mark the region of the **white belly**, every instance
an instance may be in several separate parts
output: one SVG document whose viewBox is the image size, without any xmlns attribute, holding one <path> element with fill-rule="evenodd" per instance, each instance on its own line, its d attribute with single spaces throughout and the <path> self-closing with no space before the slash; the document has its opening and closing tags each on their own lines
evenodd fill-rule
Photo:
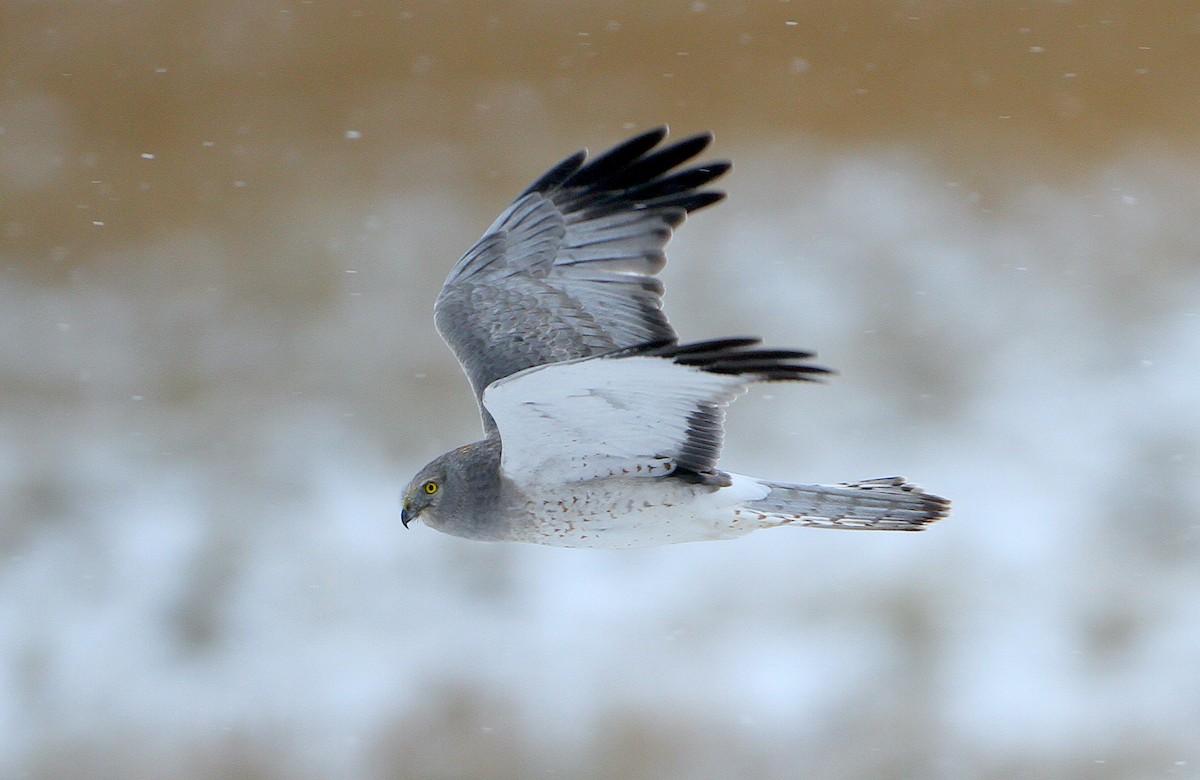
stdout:
<svg viewBox="0 0 1200 780">
<path fill-rule="evenodd" d="M 521 541 L 569 547 L 620 548 L 646 547 L 684 542 L 734 538 L 761 526 L 735 514 L 734 510 L 740 502 L 763 497 L 767 491 L 753 479 L 735 476 L 733 486 L 719 489 L 690 484 L 674 479 L 606 479 L 554 486 L 553 492 L 528 491 L 524 508 L 530 515 L 530 523 L 519 536 Z"/>
</svg>

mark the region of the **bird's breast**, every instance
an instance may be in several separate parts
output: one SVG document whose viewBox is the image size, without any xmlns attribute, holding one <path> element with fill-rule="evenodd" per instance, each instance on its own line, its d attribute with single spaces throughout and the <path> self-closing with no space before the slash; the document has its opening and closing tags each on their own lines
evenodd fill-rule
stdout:
<svg viewBox="0 0 1200 780">
<path fill-rule="evenodd" d="M 730 508 L 714 488 L 669 478 L 654 479 L 600 479 L 539 489 L 525 495 L 523 510 L 529 523 L 522 533 L 522 541 L 567 547 L 628 548 L 724 538 L 740 535 L 728 526 Z"/>
</svg>

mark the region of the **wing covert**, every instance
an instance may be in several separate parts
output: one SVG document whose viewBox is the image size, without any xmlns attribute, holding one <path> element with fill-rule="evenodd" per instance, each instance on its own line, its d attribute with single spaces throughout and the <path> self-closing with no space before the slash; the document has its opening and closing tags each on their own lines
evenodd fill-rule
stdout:
<svg viewBox="0 0 1200 780">
<path fill-rule="evenodd" d="M 812 380 L 828 370 L 802 362 L 812 354 L 789 350 L 747 349 L 758 343 L 758 339 L 730 339 L 686 345 L 650 345 L 600 356 L 533 367 L 492 383 L 481 399 L 498 426 L 502 444 L 501 469 L 516 481 L 565 482 L 615 476 L 675 476 L 688 481 L 720 486 L 729 484 L 727 475 L 715 469 L 723 438 L 724 407 L 754 381 Z"/>
<path fill-rule="evenodd" d="M 667 129 L 659 128 L 632 138 L 587 163 L 585 151 L 575 154 L 548 171 L 515 200 L 452 269 L 435 305 L 435 320 L 439 331 L 462 365 L 479 400 L 490 383 L 534 366 L 598 355 L 651 342 L 673 341 L 676 335 L 662 310 L 662 284 L 656 276 L 665 264 L 664 247 L 687 213 L 719 201 L 725 194 L 702 188 L 729 169 L 729 162 L 717 162 L 676 170 L 704 150 L 713 138 L 705 133 L 658 149 Z M 495 425 L 480 403 L 487 429 Z"/>
</svg>

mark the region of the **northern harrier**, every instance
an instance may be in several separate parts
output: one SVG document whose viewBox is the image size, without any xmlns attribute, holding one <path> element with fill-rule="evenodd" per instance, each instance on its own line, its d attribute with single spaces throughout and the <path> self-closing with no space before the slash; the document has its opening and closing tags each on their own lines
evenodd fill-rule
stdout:
<svg viewBox="0 0 1200 780">
<path fill-rule="evenodd" d="M 624 548 L 735 537 L 756 529 L 784 525 L 853 529 L 918 530 L 948 514 L 949 503 L 897 477 L 834 485 L 787 485 L 718 470 L 725 406 L 754 382 L 812 380 L 829 371 L 806 362 L 814 353 L 758 348 L 759 339 L 737 338 L 681 345 L 661 309 L 662 284 L 656 275 L 665 264 L 664 246 L 688 213 L 722 200 L 724 193 L 703 188 L 730 168 L 726 161 L 679 169 L 708 146 L 712 135 L 703 134 L 661 148 L 665 127 L 634 137 L 589 162 L 582 150 L 554 167 L 521 194 L 452 269 L 435 304 L 436 326 L 462 365 L 479 401 L 485 437 L 438 457 L 421 470 L 404 491 L 402 519 L 405 526 L 417 518 L 436 530 L 472 539 L 529 542 L 560 546 Z"/>
</svg>

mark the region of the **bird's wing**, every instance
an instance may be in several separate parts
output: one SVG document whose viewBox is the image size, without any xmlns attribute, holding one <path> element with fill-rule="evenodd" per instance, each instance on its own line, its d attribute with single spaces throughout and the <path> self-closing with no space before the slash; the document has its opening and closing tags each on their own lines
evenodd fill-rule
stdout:
<svg viewBox="0 0 1200 780">
<path fill-rule="evenodd" d="M 677 477 L 693 482 L 721 486 L 729 484 L 728 476 L 715 468 L 723 437 L 724 407 L 754 381 L 811 380 L 828 370 L 800 362 L 813 354 L 805 351 L 751 349 L 758 339 L 730 339 L 686 345 L 650 345 L 607 355 L 534 367 L 494 382 L 484 392 L 482 402 L 498 426 L 502 444 L 501 468 L 506 476 L 521 485 L 550 484 L 616 476 Z"/>
<path fill-rule="evenodd" d="M 632 138 L 586 164 L 586 151 L 575 154 L 544 174 L 505 211 L 451 271 L 434 307 L 437 328 L 463 367 L 479 400 L 494 381 L 534 366 L 597 355 L 650 342 L 674 340 L 675 333 L 661 309 L 662 284 L 656 275 L 665 264 L 664 246 L 688 212 L 721 200 L 723 193 L 702 188 L 730 168 L 726 161 L 675 170 L 709 146 L 711 135 L 698 135 L 656 150 L 667 133 L 663 127 Z M 486 411 L 482 409 L 486 427 L 493 428 Z"/>
</svg>

